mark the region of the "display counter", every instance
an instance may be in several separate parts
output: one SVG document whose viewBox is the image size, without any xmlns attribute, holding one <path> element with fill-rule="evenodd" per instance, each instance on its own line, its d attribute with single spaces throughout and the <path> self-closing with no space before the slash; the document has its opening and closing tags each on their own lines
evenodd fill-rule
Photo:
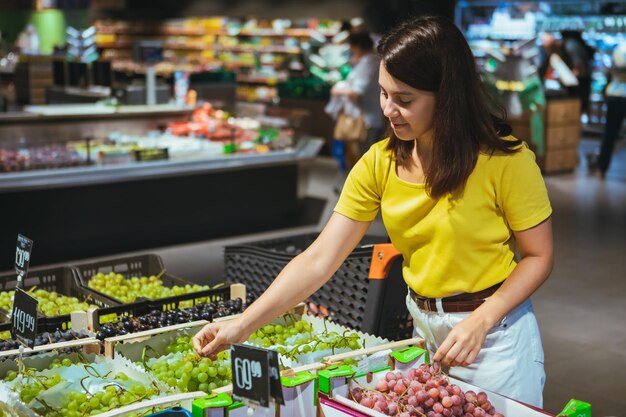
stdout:
<svg viewBox="0 0 626 417">
<path fill-rule="evenodd" d="M 183 121 L 188 120 L 194 108 L 169 105 L 107 106 L 101 105 L 81 104 L 72 105 L 26 106 L 23 111 L 17 112 L 0 113 L 0 141 L 4 144 L 24 138 L 33 143 L 46 143 L 52 141 L 80 140 L 89 137 L 107 136 L 112 130 L 119 130 L 131 133 L 141 133 L 149 129 L 155 129 L 167 121 Z"/>
<path fill-rule="evenodd" d="M 36 253 L 32 262 L 39 264 L 142 249 L 292 226 L 309 214 L 312 206 L 321 208 L 321 201 L 304 201 L 298 197 L 299 165 L 315 157 L 323 144 L 321 139 L 301 139 L 292 150 L 275 151 L 263 154 L 238 154 L 186 161 L 157 161 L 128 164 L 67 168 L 0 174 L 0 191 L 3 203 L 0 209 L 0 220 L 3 232 L 0 242 L 0 250 L 7 254 L 14 252 L 16 234 L 21 233 L 34 240 Z"/>
</svg>

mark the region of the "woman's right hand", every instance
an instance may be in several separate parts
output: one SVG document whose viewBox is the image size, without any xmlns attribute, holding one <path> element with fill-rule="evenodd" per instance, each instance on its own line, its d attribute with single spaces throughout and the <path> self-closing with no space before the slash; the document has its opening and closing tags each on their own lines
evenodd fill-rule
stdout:
<svg viewBox="0 0 626 417">
<path fill-rule="evenodd" d="M 193 338 L 193 345 L 197 353 L 201 356 L 208 356 L 228 348 L 231 344 L 240 343 L 246 340 L 248 336 L 245 332 L 242 324 L 239 319 L 232 320 L 216 323 L 210 323 L 204 326 Z"/>
</svg>

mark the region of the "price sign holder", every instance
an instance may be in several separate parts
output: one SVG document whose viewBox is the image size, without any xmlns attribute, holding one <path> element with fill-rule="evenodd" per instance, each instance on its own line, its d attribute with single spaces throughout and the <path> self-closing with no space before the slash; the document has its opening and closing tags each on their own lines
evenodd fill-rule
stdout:
<svg viewBox="0 0 626 417">
<path fill-rule="evenodd" d="M 16 248 L 15 269 L 17 276 L 17 287 L 22 289 L 23 285 L 23 281 L 26 276 L 28 271 L 33 243 L 33 241 L 26 237 L 18 233 Z"/>
<path fill-rule="evenodd" d="M 24 367 L 22 359 L 24 347 L 34 348 L 37 331 L 38 300 L 23 291 L 23 281 L 27 275 L 32 252 L 33 241 L 25 236 L 18 234 L 16 248 L 15 269 L 17 276 L 17 280 L 11 317 L 12 324 L 11 329 L 11 336 L 20 343 L 18 361 L 18 369 L 21 375 Z"/>
<path fill-rule="evenodd" d="M 246 399 L 248 403 L 257 404 L 261 407 L 269 407 L 271 402 L 277 402 L 280 404 L 284 404 L 278 366 L 278 357 L 277 352 L 248 345 L 236 344 L 231 347 L 231 361 L 233 384 L 233 396 L 237 399 Z"/>
<path fill-rule="evenodd" d="M 11 334 L 13 338 L 23 345 L 33 348 L 34 346 L 37 333 L 37 320 L 38 300 L 34 298 L 18 287 L 15 293 L 11 318 L 12 321 Z"/>
<path fill-rule="evenodd" d="M 283 405 L 285 404 L 282 389 L 282 385 L 280 375 L 279 360 L 279 356 L 277 351 L 268 350 L 268 360 L 270 380 L 270 395 L 278 404 Z"/>
</svg>

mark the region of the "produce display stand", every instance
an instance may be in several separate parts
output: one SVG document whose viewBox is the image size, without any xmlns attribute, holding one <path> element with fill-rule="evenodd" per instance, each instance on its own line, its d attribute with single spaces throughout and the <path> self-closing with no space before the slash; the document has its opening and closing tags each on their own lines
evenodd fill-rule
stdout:
<svg viewBox="0 0 626 417">
<path fill-rule="evenodd" d="M 89 335 L 84 338 L 28 348 L 0 352 L 0 376 L 18 369 L 17 357 L 22 353 L 25 366 L 39 370 L 35 375 L 51 376 L 56 370 L 44 370 L 58 358 L 76 358 L 79 364 L 86 361 L 87 366 L 65 368 L 69 375 L 87 371 L 89 364 L 107 371 L 96 375 L 95 383 L 105 384 L 107 375 L 127 370 L 132 381 L 149 381 L 149 396 L 135 398 L 136 402 L 96 415 L 100 417 L 124 416 L 129 413 L 148 412 L 160 417 L 179 415 L 205 417 L 273 417 L 288 416 L 311 417 L 380 417 L 384 415 L 353 400 L 350 391 L 357 385 L 365 389 L 374 388 L 390 369 L 406 373 L 429 361 L 423 338 L 411 338 L 392 341 L 316 316 L 310 302 L 298 304 L 284 315 L 276 318 L 253 335 L 252 344 L 261 344 L 279 352 L 281 390 L 285 403 L 264 408 L 245 400 L 239 401 L 232 397 L 233 384 L 197 392 L 198 385 L 177 385 L 171 373 L 165 383 L 162 370 L 155 373 L 157 361 L 172 367 L 168 372 L 182 370 L 181 364 L 201 362 L 188 348 L 189 339 L 210 321 L 196 320 L 135 332 L 136 327 L 124 328 L 128 333 L 102 339 L 102 335 L 113 334 L 112 327 L 94 337 L 104 319 L 125 316 L 161 320 L 158 324 L 171 323 L 168 312 L 179 308 L 188 314 L 179 313 L 182 320 L 200 316 L 197 309 L 192 315 L 185 308 L 204 302 L 215 302 L 246 298 L 246 285 L 229 284 L 208 290 L 151 300 L 143 299 L 127 304 L 86 287 L 93 274 L 114 272 L 126 277 L 160 275 L 165 286 L 186 285 L 184 280 L 167 274 L 160 257 L 148 254 L 79 264 L 73 267 L 33 270 L 26 281 L 27 285 L 57 290 L 61 282 L 68 282 L 98 300 L 102 307 L 85 312 L 79 311 L 62 317 L 62 324 Z M 398 310 L 387 311 L 401 293 L 389 279 L 400 253 L 390 244 L 370 244 L 358 247 L 343 268 L 341 285 L 346 285 L 347 275 L 365 289 L 366 299 L 361 300 L 373 311 L 362 313 L 382 315 L 389 321 Z M 465 391 L 485 392 L 496 409 L 507 417 L 544 417 L 553 415 L 451 377 L 445 379 Z M 39 417 L 42 410 L 34 403 L 24 404 L 15 382 L 0 380 L 0 410 L 12 415 Z M 235 252 L 248 262 L 245 267 L 250 268 L 250 255 L 273 267 L 288 260 L 286 254 L 275 250 L 277 246 L 294 243 L 288 240 L 273 240 L 261 251 L 258 246 L 240 246 Z M 351 287 L 337 294 L 337 281 L 332 288 L 323 289 L 320 299 L 338 306 L 333 318 L 355 306 L 355 298 L 341 298 Z M 40 317 L 40 331 L 59 329 L 61 318 Z M 69 376 L 67 384 L 61 388 L 75 391 L 79 379 L 84 393 L 90 394 L 82 379 Z M 46 387 L 41 393 L 41 402 L 57 395 Z M 240 314 L 212 318 L 212 323 L 236 319 Z M 225 371 L 216 381 L 217 386 L 227 384 L 230 378 Z M 228 367 L 231 360 L 226 356 L 218 359 L 220 369 Z M 369 328 L 382 329 L 381 323 L 368 319 Z M 56 402 L 56 410 L 70 409 L 67 402 Z M 236 308 L 220 306 L 219 314 L 227 314 Z M 177 413 L 157 410 L 180 405 Z M 2 323 L 0 329 L 9 330 L 12 323 Z M 4 282 L 5 288 L 13 288 L 8 277 Z M 191 390 L 183 395 L 175 392 Z M 591 417 L 588 409 L 584 417 Z"/>
<path fill-rule="evenodd" d="M 349 397 L 350 386 L 375 387 L 378 380 L 384 378 L 389 370 L 406 372 L 428 362 L 428 353 L 423 349 L 424 341 L 418 337 L 405 340 L 379 344 L 365 348 L 326 356 L 317 361 L 281 371 L 281 384 L 285 404 L 265 408 L 232 399 L 232 384 L 214 390 L 209 394 L 199 391 L 182 394 L 169 394 L 142 401 L 97 415 L 99 417 L 111 417 L 158 408 L 181 405 L 187 414 L 191 411 L 194 416 L 223 417 L 271 417 L 288 416 L 311 417 L 381 417 L 385 415 L 357 403 Z M 32 355 L 24 360 L 44 364 L 52 359 L 51 352 L 82 348 L 84 353 L 93 354 L 92 358 L 101 358 L 96 361 L 119 360 L 129 364 L 137 361 L 132 356 L 149 344 L 159 343 L 164 346 L 172 338 L 181 334 L 192 335 L 207 321 L 197 321 L 173 326 L 106 339 L 103 344 L 108 347 L 101 353 L 99 340 L 91 338 L 26 349 L 25 353 Z M 492 405 L 507 417 L 554 417 L 553 414 L 526 405 L 448 376 L 448 382 L 458 385 L 463 391 L 486 392 Z M 0 366 L 4 371 L 17 369 L 15 361 L 1 359 L 14 357 L 19 351 L 0 352 Z M 290 310 L 290 314 L 303 314 L 298 317 L 314 324 L 322 319 L 304 315 L 306 307 L 303 303 Z M 343 328 L 333 323 L 326 323 L 329 328 Z M 232 316 L 215 320 L 231 320 Z M 48 355 L 40 358 L 32 354 Z M 157 338 L 166 336 L 160 343 Z M 31 412 L 22 415 L 36 416 Z M 144 372 L 139 366 L 136 371 Z M 167 411 L 160 415 L 168 416 Z M 0 398 L 4 395 L 0 389 Z"/>
</svg>

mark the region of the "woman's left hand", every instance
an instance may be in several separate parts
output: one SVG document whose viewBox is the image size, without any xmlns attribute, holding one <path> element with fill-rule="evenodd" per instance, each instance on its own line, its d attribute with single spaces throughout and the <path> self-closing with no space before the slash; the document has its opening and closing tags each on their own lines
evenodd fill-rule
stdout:
<svg viewBox="0 0 626 417">
<path fill-rule="evenodd" d="M 489 328 L 484 321 L 473 315 L 470 315 L 455 326 L 450 332 L 433 357 L 433 362 L 437 362 L 447 366 L 468 366 L 473 362 L 481 349 L 486 337 Z"/>
</svg>

